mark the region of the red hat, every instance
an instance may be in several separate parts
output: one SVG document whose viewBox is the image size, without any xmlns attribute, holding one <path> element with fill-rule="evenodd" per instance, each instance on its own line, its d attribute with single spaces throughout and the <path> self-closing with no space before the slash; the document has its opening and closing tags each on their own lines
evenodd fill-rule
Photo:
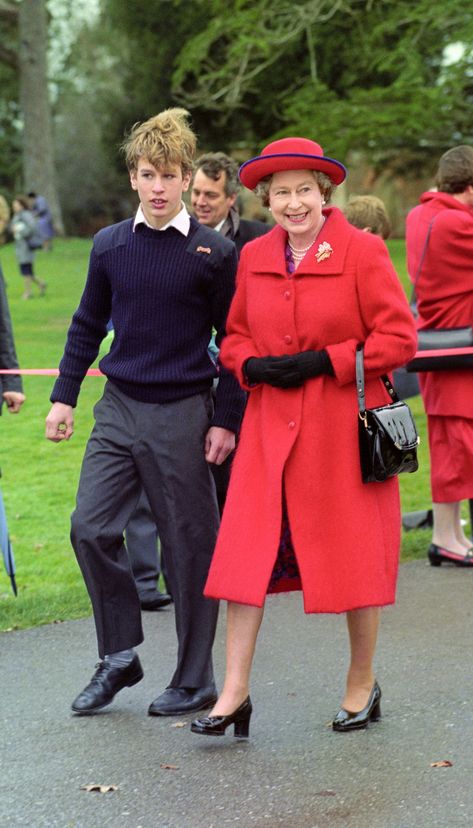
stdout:
<svg viewBox="0 0 473 828">
<path fill-rule="evenodd" d="M 276 172 L 287 170 L 309 169 L 323 172 L 329 177 L 333 184 L 340 184 L 345 179 L 347 172 L 343 164 L 336 160 L 325 156 L 320 145 L 309 139 L 296 137 L 288 137 L 271 142 L 262 151 L 261 155 L 244 162 L 240 168 L 239 175 L 242 185 L 253 191 L 261 179 Z"/>
</svg>

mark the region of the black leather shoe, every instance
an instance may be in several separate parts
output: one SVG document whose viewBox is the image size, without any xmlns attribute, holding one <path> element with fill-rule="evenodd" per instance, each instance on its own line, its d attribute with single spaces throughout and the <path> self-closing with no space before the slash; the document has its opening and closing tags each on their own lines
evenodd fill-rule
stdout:
<svg viewBox="0 0 473 828">
<path fill-rule="evenodd" d="M 191 731 L 198 734 L 218 736 L 223 736 L 228 726 L 234 723 L 234 736 L 238 738 L 248 738 L 249 734 L 249 727 L 252 710 L 252 704 L 249 695 L 242 704 L 231 714 L 224 716 L 211 716 L 193 721 L 191 725 Z"/>
<path fill-rule="evenodd" d="M 124 667 L 118 667 L 111 664 L 106 660 L 99 663 L 96 671 L 90 682 L 74 701 L 71 707 L 74 712 L 80 714 L 91 714 L 102 709 L 110 704 L 117 692 L 128 686 L 132 686 L 140 681 L 144 675 L 139 659 L 136 654 L 131 663 Z"/>
<path fill-rule="evenodd" d="M 140 605 L 142 610 L 147 611 L 156 611 L 172 603 L 172 598 L 169 594 L 156 591 L 145 593 L 140 596 Z"/>
<path fill-rule="evenodd" d="M 465 555 L 453 552 L 445 548 L 435 544 L 431 544 L 428 551 L 428 557 L 432 566 L 441 566 L 442 563 L 452 563 L 457 566 L 462 567 L 469 567 L 473 566 L 473 547 L 467 550 Z"/>
<path fill-rule="evenodd" d="M 366 706 L 360 712 L 352 712 L 348 711 L 343 708 L 338 712 L 332 723 L 333 731 L 344 732 L 366 728 L 369 722 L 378 721 L 381 717 L 381 710 L 380 705 L 381 695 L 381 690 L 376 680 Z"/>
<path fill-rule="evenodd" d="M 216 702 L 217 698 L 216 688 L 213 686 L 201 688 L 177 688 L 169 687 L 158 697 L 152 702 L 148 710 L 149 715 L 164 716 L 183 715 L 210 707 Z"/>
</svg>

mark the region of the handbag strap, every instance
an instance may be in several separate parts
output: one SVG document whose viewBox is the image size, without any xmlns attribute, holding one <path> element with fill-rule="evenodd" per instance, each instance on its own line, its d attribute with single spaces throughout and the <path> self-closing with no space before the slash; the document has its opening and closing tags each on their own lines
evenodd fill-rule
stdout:
<svg viewBox="0 0 473 828">
<path fill-rule="evenodd" d="M 366 415 L 365 388 L 364 373 L 364 344 L 358 344 L 356 350 L 356 381 L 358 401 L 359 414 L 362 419 L 364 419 Z M 391 398 L 394 402 L 398 402 L 399 399 L 387 375 L 382 375 L 380 379 L 383 383 Z"/>
</svg>

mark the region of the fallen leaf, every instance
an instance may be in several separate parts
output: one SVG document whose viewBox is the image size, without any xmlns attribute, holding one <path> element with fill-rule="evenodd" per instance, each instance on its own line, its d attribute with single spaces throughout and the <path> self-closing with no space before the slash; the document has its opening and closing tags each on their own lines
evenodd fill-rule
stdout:
<svg viewBox="0 0 473 828">
<path fill-rule="evenodd" d="M 446 760 L 440 760 L 442 761 L 437 761 L 430 764 L 430 767 L 452 767 L 453 765 L 452 761 Z"/>
<path fill-rule="evenodd" d="M 184 721 L 182 722 L 177 722 L 170 725 L 173 728 L 182 728 L 186 726 L 187 724 L 188 723 Z"/>
<path fill-rule="evenodd" d="M 161 770 L 162 769 L 177 770 L 179 769 L 179 766 L 171 764 L 164 764 L 166 763 L 160 765 Z"/>
<path fill-rule="evenodd" d="M 112 792 L 118 790 L 118 785 L 90 784 L 81 786 L 81 790 L 84 790 L 88 792 L 98 792 L 103 793 Z"/>
</svg>

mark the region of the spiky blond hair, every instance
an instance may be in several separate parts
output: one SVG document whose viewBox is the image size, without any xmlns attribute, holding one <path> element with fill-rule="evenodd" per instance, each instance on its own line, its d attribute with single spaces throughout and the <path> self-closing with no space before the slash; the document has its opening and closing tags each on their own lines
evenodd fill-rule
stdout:
<svg viewBox="0 0 473 828">
<path fill-rule="evenodd" d="M 171 165 L 177 165 L 181 167 L 183 175 L 192 172 L 196 149 L 197 139 L 188 122 L 190 115 L 184 108 L 169 108 L 141 123 L 135 123 L 121 147 L 124 154 L 127 166 L 130 171 L 135 171 L 140 158 L 146 159 L 158 169 Z"/>
</svg>

